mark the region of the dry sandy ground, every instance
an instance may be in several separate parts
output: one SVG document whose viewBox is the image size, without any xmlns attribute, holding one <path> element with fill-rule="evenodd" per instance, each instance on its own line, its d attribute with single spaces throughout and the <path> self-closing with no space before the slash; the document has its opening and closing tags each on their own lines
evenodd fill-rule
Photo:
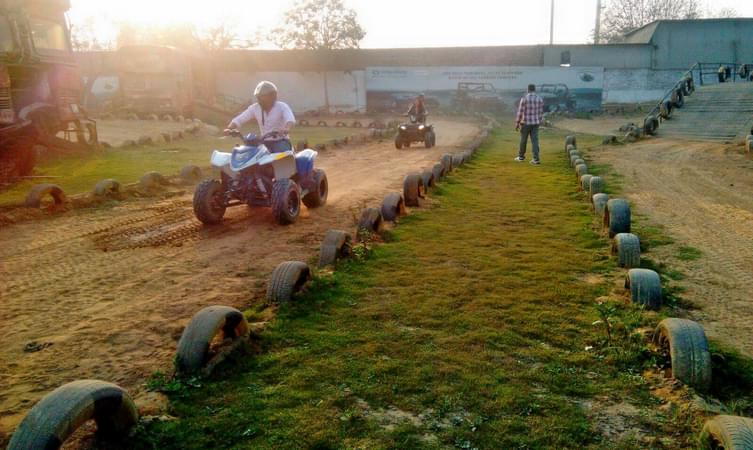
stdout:
<svg viewBox="0 0 753 450">
<path fill-rule="evenodd" d="M 682 283 L 688 291 L 682 295 L 700 308 L 691 313 L 702 323 L 710 336 L 721 339 L 749 356 L 753 356 L 753 236 L 753 160 L 739 146 L 710 143 L 686 142 L 667 139 L 650 139 L 630 146 L 600 147 L 587 153 L 598 163 L 610 163 L 624 178 L 624 190 L 637 212 L 648 216 L 650 221 L 665 226 L 668 234 L 677 241 L 674 251 L 681 246 L 692 246 L 704 252 L 699 260 L 686 263 L 670 259 L 672 266 L 680 265 L 687 278 Z"/>
<path fill-rule="evenodd" d="M 107 120 L 98 119 L 97 122 L 97 130 L 100 141 L 109 143 L 113 145 L 118 145 L 126 140 L 136 140 L 142 136 L 154 136 L 166 132 L 170 132 L 183 131 L 190 123 L 160 121 L 138 120 L 121 120 L 119 119 Z"/>
<path fill-rule="evenodd" d="M 560 129 L 572 131 L 579 133 L 590 134 L 602 136 L 611 134 L 620 135 L 619 128 L 624 125 L 632 122 L 637 124 L 642 123 L 644 117 L 638 116 L 633 117 L 619 116 L 597 116 L 590 120 L 580 119 L 558 118 L 553 122 L 555 126 Z"/>
<path fill-rule="evenodd" d="M 268 209 L 230 208 L 222 226 L 205 228 L 193 217 L 190 194 L 168 199 L 125 202 L 112 209 L 76 210 L 53 219 L 27 222 L 0 229 L 0 368 L 0 443 L 4 440 L 30 407 L 46 393 L 64 383 L 85 377 L 113 381 L 138 394 L 141 384 L 154 370 L 170 367 L 179 334 L 192 315 L 205 306 L 220 304 L 246 308 L 262 299 L 267 276 L 278 263 L 289 259 L 308 260 L 317 254 L 321 238 L 328 229 L 354 229 L 354 219 L 364 204 L 377 206 L 388 192 L 402 190 L 402 178 L 409 172 L 434 165 L 443 153 L 457 151 L 478 132 L 475 124 L 437 120 L 439 146 L 430 150 L 419 147 L 397 151 L 391 141 L 322 152 L 317 164 L 326 170 L 330 181 L 330 198 L 325 208 L 304 212 L 295 225 L 284 227 L 275 224 Z M 23 352 L 29 342 L 53 344 L 38 352 Z"/>
</svg>

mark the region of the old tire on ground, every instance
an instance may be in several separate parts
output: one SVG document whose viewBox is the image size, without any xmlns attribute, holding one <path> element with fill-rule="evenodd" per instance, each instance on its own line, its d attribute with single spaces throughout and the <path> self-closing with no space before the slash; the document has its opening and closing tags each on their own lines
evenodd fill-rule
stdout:
<svg viewBox="0 0 753 450">
<path fill-rule="evenodd" d="M 368 208 L 363 210 L 358 223 L 358 231 L 365 231 L 373 233 L 380 233 L 383 228 L 383 218 L 380 210 L 376 208 Z"/>
<path fill-rule="evenodd" d="M 576 136 L 572 135 L 570 135 L 566 137 L 565 142 L 565 147 L 566 149 L 568 145 L 572 145 L 575 148 L 577 148 L 577 141 Z"/>
<path fill-rule="evenodd" d="M 192 183 L 196 182 L 202 178 L 202 173 L 201 169 L 197 166 L 193 165 L 187 165 L 181 169 L 180 176 L 183 181 L 187 183 Z"/>
<path fill-rule="evenodd" d="M 455 168 L 460 166 L 464 163 L 463 158 L 461 154 L 456 154 L 452 156 L 452 164 L 453 168 Z"/>
<path fill-rule="evenodd" d="M 225 339 L 240 339 L 248 334 L 248 325 L 245 318 L 241 312 L 232 307 L 215 305 L 204 308 L 194 315 L 183 331 L 177 346 L 175 361 L 176 374 L 183 376 L 195 374 L 201 371 L 211 359 L 210 346 L 213 341 L 221 342 Z"/>
<path fill-rule="evenodd" d="M 320 169 L 315 169 L 313 173 L 315 189 L 305 195 L 302 200 L 306 207 L 310 209 L 320 207 L 326 204 L 328 196 L 328 180 L 325 172 Z"/>
<path fill-rule="evenodd" d="M 576 164 L 574 163 L 578 160 L 581 160 L 582 162 L 582 158 L 580 154 L 573 154 L 575 155 L 571 155 L 569 159 L 570 161 L 570 165 L 571 167 L 575 167 Z"/>
<path fill-rule="evenodd" d="M 440 181 L 441 179 L 444 175 L 443 165 L 439 163 L 435 164 L 432 168 L 432 172 L 434 177 L 435 183 Z"/>
<path fill-rule="evenodd" d="M 443 176 L 445 176 L 450 173 L 452 172 L 453 168 L 452 160 L 452 156 L 448 154 L 446 154 L 441 157 L 440 163 L 442 164 L 443 168 Z"/>
<path fill-rule="evenodd" d="M 658 310 L 662 305 L 662 291 L 660 277 L 655 271 L 647 269 L 640 269 L 637 268 L 629 270 L 625 280 L 625 289 L 629 290 L 632 302 L 642 305 L 647 309 Z"/>
<path fill-rule="evenodd" d="M 577 156 L 578 158 L 582 158 L 581 154 L 577 149 L 573 149 L 568 152 L 568 157 L 570 158 L 574 156 Z"/>
<path fill-rule="evenodd" d="M 698 323 L 691 320 L 675 318 L 669 318 L 661 321 L 654 332 L 653 341 L 660 351 L 668 353 L 671 361 L 672 377 L 703 392 L 710 387 L 712 375 L 711 360 L 708 343 L 704 330 Z"/>
<path fill-rule="evenodd" d="M 578 164 L 575 169 L 577 179 L 588 173 L 588 167 L 584 164 Z"/>
<path fill-rule="evenodd" d="M 57 449 L 83 424 L 89 420 L 94 419 L 97 425 L 97 435 L 103 438 L 115 439 L 122 438 L 138 422 L 138 412 L 129 394 L 117 385 L 99 380 L 77 380 L 59 387 L 42 398 L 29 412 L 15 430 L 8 446 L 8 450 L 49 449 Z"/>
<path fill-rule="evenodd" d="M 198 185 L 194 193 L 193 202 L 193 208 L 195 216 L 203 223 L 209 225 L 220 223 L 225 213 L 226 209 L 222 184 L 216 180 L 205 180 Z"/>
<path fill-rule="evenodd" d="M 311 272 L 309 267 L 306 263 L 297 261 L 288 261 L 280 264 L 275 268 L 271 275 L 267 291 L 266 297 L 268 301 L 277 303 L 290 301 L 295 293 L 301 290 L 311 277 Z"/>
<path fill-rule="evenodd" d="M 587 192 L 589 187 L 590 181 L 593 176 L 589 174 L 585 174 L 580 177 L 579 188 L 581 190 Z"/>
<path fill-rule="evenodd" d="M 310 126 L 310 124 L 308 120 L 306 119 L 301 119 L 298 121 L 298 125 L 302 127 L 306 127 Z"/>
<path fill-rule="evenodd" d="M 603 191 L 603 178 L 598 176 L 591 177 L 591 179 L 587 188 L 588 191 L 591 196 L 602 193 Z"/>
<path fill-rule="evenodd" d="M 701 434 L 702 445 L 706 448 L 732 450 L 748 450 L 753 449 L 753 419 L 743 417 L 727 415 L 717 415 L 706 422 Z"/>
<path fill-rule="evenodd" d="M 42 205 L 42 201 L 48 196 L 52 197 L 55 205 L 62 205 L 67 200 L 64 191 L 58 185 L 45 183 L 33 186 L 29 193 L 26 195 L 25 204 L 27 207 L 38 208 Z"/>
<path fill-rule="evenodd" d="M 577 157 L 573 162 L 573 167 L 577 167 L 577 166 L 582 164 L 586 164 L 585 160 L 581 157 Z"/>
<path fill-rule="evenodd" d="M 636 268 L 640 266 L 641 251 L 640 250 L 640 242 L 639 237 L 631 233 L 618 233 L 614 238 L 612 244 L 611 253 L 617 256 L 619 266 L 625 268 Z"/>
<path fill-rule="evenodd" d="M 565 152 L 569 157 L 570 152 L 574 150 L 577 151 L 577 148 L 574 146 L 570 144 L 566 144 L 565 147 Z"/>
<path fill-rule="evenodd" d="M 339 230 L 328 230 L 320 247 L 319 268 L 330 265 L 334 265 L 338 259 L 350 257 L 352 253 L 352 236 L 347 232 Z"/>
<path fill-rule="evenodd" d="M 422 172 L 421 175 L 424 186 L 427 191 L 431 188 L 434 188 L 436 184 L 436 179 L 435 179 L 433 171 L 427 169 Z"/>
<path fill-rule="evenodd" d="M 146 191 L 149 191 L 160 188 L 162 186 L 168 183 L 164 176 L 157 172 L 153 171 L 152 172 L 148 172 L 142 176 L 139 182 L 140 188 Z"/>
<path fill-rule="evenodd" d="M 609 199 L 607 194 L 602 193 L 591 196 L 591 201 L 594 213 L 598 217 L 603 217 L 606 206 Z"/>
<path fill-rule="evenodd" d="M 644 120 L 644 124 L 643 131 L 645 135 L 655 135 L 657 130 L 659 126 L 659 119 L 655 116 L 650 116 Z"/>
<path fill-rule="evenodd" d="M 603 221 L 604 227 L 608 232 L 609 237 L 612 238 L 619 233 L 631 233 L 631 214 L 630 207 L 627 201 L 623 199 L 612 199 L 608 201 L 604 211 L 604 219 Z"/>
<path fill-rule="evenodd" d="M 93 192 L 95 196 L 100 197 L 108 197 L 115 196 L 120 193 L 121 188 L 121 184 L 117 180 L 113 179 L 105 179 L 98 182 L 95 186 Z"/>
<path fill-rule="evenodd" d="M 272 200 L 272 213 L 278 223 L 282 225 L 292 224 L 296 221 L 300 213 L 301 195 L 300 188 L 296 182 L 288 178 L 283 178 L 275 181 L 273 185 Z"/>
<path fill-rule="evenodd" d="M 326 121 L 322 120 L 320 120 L 319 122 L 318 120 L 317 126 L 322 127 L 327 127 L 328 125 Z"/>
<path fill-rule="evenodd" d="M 410 174 L 405 177 L 403 187 L 403 196 L 406 206 L 419 207 L 419 198 L 423 197 L 425 188 L 422 177 L 418 174 Z"/>
<path fill-rule="evenodd" d="M 387 221 L 395 221 L 397 218 L 406 214 L 405 204 L 402 196 L 398 193 L 389 193 L 384 199 L 381 208 L 381 214 L 383 219 Z"/>
</svg>

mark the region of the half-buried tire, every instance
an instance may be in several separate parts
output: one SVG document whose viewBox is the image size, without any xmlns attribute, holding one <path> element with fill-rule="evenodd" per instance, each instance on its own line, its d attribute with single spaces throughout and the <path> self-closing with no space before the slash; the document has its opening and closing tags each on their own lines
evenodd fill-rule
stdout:
<svg viewBox="0 0 753 450">
<path fill-rule="evenodd" d="M 421 176 L 424 186 L 427 191 L 430 189 L 435 187 L 436 181 L 434 174 L 432 170 L 426 170 L 421 173 Z"/>
<path fill-rule="evenodd" d="M 146 191 L 152 191 L 159 188 L 164 185 L 168 184 L 167 179 L 158 172 L 152 171 L 153 172 L 148 172 L 142 176 L 139 182 L 140 188 Z"/>
<path fill-rule="evenodd" d="M 138 412 L 129 394 L 117 385 L 99 380 L 77 380 L 59 387 L 44 397 L 31 409 L 16 429 L 8 446 L 8 450 L 57 449 L 84 423 L 93 419 L 97 425 L 97 434 L 101 439 L 120 440 L 138 422 Z"/>
<path fill-rule="evenodd" d="M 419 206 L 419 198 L 424 197 L 425 188 L 422 177 L 417 174 L 410 174 L 404 178 L 403 195 L 406 206 L 417 207 Z"/>
<path fill-rule="evenodd" d="M 51 197 L 56 206 L 63 205 L 66 201 L 66 197 L 64 191 L 60 186 L 53 184 L 40 184 L 32 187 L 25 200 L 26 207 L 39 208 L 47 196 Z"/>
<path fill-rule="evenodd" d="M 619 233 L 631 233 L 631 214 L 630 207 L 627 201 L 623 199 L 612 199 L 608 201 L 604 211 L 604 219 L 603 221 L 604 227 L 607 231 L 610 238 L 612 238 Z"/>
<path fill-rule="evenodd" d="M 309 267 L 306 263 L 297 261 L 288 261 L 280 264 L 276 267 L 272 273 L 268 287 L 266 297 L 268 301 L 278 303 L 289 302 L 295 293 L 301 290 L 311 277 L 311 272 Z"/>
<path fill-rule="evenodd" d="M 569 157 L 570 152 L 575 151 L 577 151 L 576 147 L 572 145 L 568 144 L 566 144 L 565 148 L 565 152 Z"/>
<path fill-rule="evenodd" d="M 734 450 L 748 450 L 753 449 L 753 419 L 743 417 L 726 415 L 718 415 L 707 421 L 701 434 L 703 448 Z"/>
<path fill-rule="evenodd" d="M 432 175 L 433 173 L 435 183 L 440 181 L 443 176 L 444 176 L 444 172 L 442 164 L 435 164 L 432 169 Z"/>
<path fill-rule="evenodd" d="M 456 154 L 452 156 L 452 162 L 453 168 L 459 167 L 464 163 L 462 154 Z"/>
<path fill-rule="evenodd" d="M 630 269 L 625 280 L 625 289 L 629 290 L 632 302 L 644 306 L 646 309 L 657 310 L 662 306 L 662 291 L 660 278 L 658 274 L 654 271 L 646 269 Z"/>
<path fill-rule="evenodd" d="M 116 196 L 120 193 L 121 189 L 121 185 L 117 180 L 113 179 L 105 179 L 98 182 L 95 186 L 93 192 L 95 196 L 100 197 L 112 197 Z"/>
<path fill-rule="evenodd" d="M 197 166 L 193 165 L 187 165 L 181 169 L 180 178 L 186 183 L 194 183 L 202 179 L 202 173 L 201 169 Z"/>
<path fill-rule="evenodd" d="M 590 180 L 589 184 L 586 189 L 591 196 L 602 193 L 603 191 L 603 178 L 598 176 L 593 176 Z"/>
<path fill-rule="evenodd" d="M 224 358 L 225 353 L 214 352 L 213 345 L 226 343 L 227 339 L 231 340 L 228 346 L 234 348 L 248 335 L 248 325 L 245 318 L 241 312 L 232 307 L 215 305 L 204 308 L 194 315 L 184 330 L 178 343 L 175 361 L 176 374 L 180 376 L 187 376 L 201 373 L 205 374 Z"/>
<path fill-rule="evenodd" d="M 363 210 L 358 223 L 358 231 L 365 231 L 371 233 L 380 233 L 383 228 L 383 218 L 380 209 L 374 208 L 368 208 Z"/>
<path fill-rule="evenodd" d="M 618 264 L 620 267 L 627 268 L 636 268 L 640 266 L 640 260 L 641 256 L 640 249 L 640 241 L 637 235 L 629 233 L 619 233 L 614 237 L 611 250 L 612 254 L 617 256 Z"/>
<path fill-rule="evenodd" d="M 703 328 L 696 322 L 687 319 L 669 318 L 661 321 L 654 332 L 653 341 L 661 353 L 670 356 L 672 377 L 701 391 L 705 391 L 710 387 L 712 375 L 711 359 L 707 339 Z"/>
<path fill-rule="evenodd" d="M 579 189 L 583 191 L 588 192 L 590 181 L 593 176 L 589 174 L 585 174 L 580 177 Z"/>
<path fill-rule="evenodd" d="M 568 145 L 572 145 L 573 147 L 577 148 L 577 141 L 576 136 L 572 135 L 570 135 L 566 137 L 565 142 L 565 147 L 566 149 Z"/>
<path fill-rule="evenodd" d="M 580 158 L 582 158 L 582 157 L 580 153 L 577 149 L 573 149 L 569 151 L 568 154 L 569 157 L 576 156 Z"/>
<path fill-rule="evenodd" d="M 441 157 L 440 163 L 443 165 L 444 175 L 445 176 L 453 171 L 453 167 L 452 160 L 452 156 L 448 154 L 446 154 Z"/>
<path fill-rule="evenodd" d="M 398 193 L 390 193 L 384 198 L 381 210 L 381 214 L 384 220 L 389 221 L 395 221 L 397 218 L 406 214 L 405 204 L 402 196 Z"/>
<path fill-rule="evenodd" d="M 591 201 L 594 213 L 598 217 L 603 217 L 606 206 L 609 199 L 607 194 L 602 193 L 600 194 L 596 194 L 591 197 Z"/>
<path fill-rule="evenodd" d="M 328 230 L 320 247 L 319 267 L 321 268 L 326 266 L 333 265 L 340 259 L 351 257 L 352 251 L 352 236 L 347 232 L 339 230 Z"/>
<path fill-rule="evenodd" d="M 581 160 L 582 162 L 582 158 L 580 154 L 576 153 L 575 153 L 570 156 L 570 165 L 571 167 L 575 167 L 576 165 L 576 161 Z"/>
<path fill-rule="evenodd" d="M 588 173 L 588 168 L 586 164 L 578 164 L 575 168 L 575 170 L 576 176 L 578 180 L 584 175 Z"/>
</svg>

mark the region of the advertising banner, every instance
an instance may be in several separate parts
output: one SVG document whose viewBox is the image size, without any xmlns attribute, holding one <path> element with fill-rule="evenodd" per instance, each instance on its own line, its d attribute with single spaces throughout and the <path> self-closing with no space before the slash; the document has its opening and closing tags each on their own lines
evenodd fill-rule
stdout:
<svg viewBox="0 0 753 450">
<path fill-rule="evenodd" d="M 601 109 L 604 72 L 603 67 L 540 67 L 489 66 L 459 67 L 368 67 L 366 73 L 367 106 L 369 110 L 379 112 L 407 110 L 412 100 L 420 93 L 425 93 L 427 108 L 467 111 L 506 112 L 514 111 L 519 100 L 530 84 L 536 85 L 538 94 L 544 99 L 546 111 L 596 111 Z"/>
</svg>

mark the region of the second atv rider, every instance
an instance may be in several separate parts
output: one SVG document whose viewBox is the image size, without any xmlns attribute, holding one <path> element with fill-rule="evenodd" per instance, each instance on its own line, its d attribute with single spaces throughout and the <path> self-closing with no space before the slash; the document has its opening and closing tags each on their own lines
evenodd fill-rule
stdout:
<svg viewBox="0 0 753 450">
<path fill-rule="evenodd" d="M 293 147 L 289 138 L 289 131 L 295 124 L 296 119 L 291 109 L 286 103 L 277 100 L 278 90 L 275 84 L 269 81 L 262 81 L 255 87 L 254 96 L 257 101 L 230 121 L 225 131 L 226 134 L 238 129 L 247 122 L 254 120 L 258 123 L 261 133 L 260 138 L 264 139 L 263 143 L 271 153 L 290 151 Z"/>
<path fill-rule="evenodd" d="M 411 106 L 407 114 L 410 117 L 415 117 L 417 123 L 425 124 L 428 113 L 425 104 L 425 98 L 424 94 L 420 94 L 414 101 Z"/>
</svg>

